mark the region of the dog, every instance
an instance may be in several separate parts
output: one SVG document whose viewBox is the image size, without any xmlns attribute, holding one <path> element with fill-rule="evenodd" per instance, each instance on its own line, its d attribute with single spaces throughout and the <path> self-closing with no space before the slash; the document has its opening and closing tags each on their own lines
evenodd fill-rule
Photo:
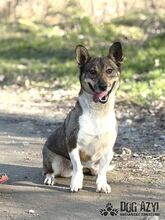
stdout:
<svg viewBox="0 0 165 220">
<path fill-rule="evenodd" d="M 96 184 L 96 192 L 111 193 L 111 188 L 107 181 L 106 174 L 109 168 L 110 163 L 113 157 L 113 147 L 115 143 L 117 135 L 117 123 L 114 110 L 115 94 L 119 86 L 120 70 L 123 55 L 122 52 L 122 47 L 120 42 L 114 42 L 109 49 L 108 55 L 105 57 L 90 57 L 88 50 L 83 46 L 79 44 L 76 48 L 76 58 L 79 69 L 79 78 L 81 87 L 75 107 L 70 111 L 63 123 L 59 124 L 55 131 L 48 138 L 43 148 L 43 170 L 45 177 L 44 183 L 48 185 L 55 185 L 55 176 L 67 177 L 71 177 L 70 192 L 76 192 L 83 188 L 83 175 L 85 171 L 90 173 L 92 175 L 97 175 Z"/>
</svg>

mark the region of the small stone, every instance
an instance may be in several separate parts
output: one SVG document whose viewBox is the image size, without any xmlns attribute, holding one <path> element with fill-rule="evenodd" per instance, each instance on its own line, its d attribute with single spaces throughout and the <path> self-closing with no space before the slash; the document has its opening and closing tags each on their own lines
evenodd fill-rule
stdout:
<svg viewBox="0 0 165 220">
<path fill-rule="evenodd" d="M 165 135 L 161 135 L 159 139 L 165 141 Z"/>
<path fill-rule="evenodd" d="M 31 161 L 31 158 L 27 157 L 23 159 L 26 161 Z"/>
<path fill-rule="evenodd" d="M 125 155 L 125 154 L 129 155 L 133 154 L 132 153 L 131 149 L 124 147 L 121 149 L 123 150 L 122 154 Z"/>
<path fill-rule="evenodd" d="M 165 161 L 165 155 L 162 155 L 160 158 L 160 160 L 161 162 Z"/>
<path fill-rule="evenodd" d="M 35 214 L 35 211 L 32 209 L 31 209 L 27 212 L 30 214 Z"/>
<path fill-rule="evenodd" d="M 131 125 L 132 124 L 132 120 L 131 119 L 127 119 L 125 122 L 127 123 L 125 124 Z"/>
<path fill-rule="evenodd" d="M 121 125 L 121 126 L 126 127 L 130 126 L 132 124 L 132 120 L 131 119 L 127 119 L 124 121 L 123 122 Z"/>
<path fill-rule="evenodd" d="M 165 154 L 164 154 L 162 155 L 161 155 L 155 158 L 152 159 L 154 160 L 158 160 L 162 162 L 165 161 Z"/>
<path fill-rule="evenodd" d="M 139 154 L 135 153 L 134 152 L 133 157 L 139 157 Z"/>
<path fill-rule="evenodd" d="M 128 157 L 124 156 L 122 158 L 124 161 L 128 160 Z"/>
<path fill-rule="evenodd" d="M 119 156 L 122 157 L 123 160 L 127 160 L 127 158 L 130 158 L 132 154 L 132 153 L 131 149 L 125 147 L 123 148 L 122 149 L 122 154 Z"/>
<path fill-rule="evenodd" d="M 115 153 L 114 156 L 115 157 L 120 157 L 120 154 Z"/>
<path fill-rule="evenodd" d="M 149 155 L 144 156 L 145 159 L 152 159 L 153 157 Z"/>
</svg>

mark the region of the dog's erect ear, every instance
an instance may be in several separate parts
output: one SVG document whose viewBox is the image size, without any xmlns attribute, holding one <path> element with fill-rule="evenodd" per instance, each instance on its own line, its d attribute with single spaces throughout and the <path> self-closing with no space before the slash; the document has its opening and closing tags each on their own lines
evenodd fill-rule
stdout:
<svg viewBox="0 0 165 220">
<path fill-rule="evenodd" d="M 109 52 L 108 57 L 112 59 L 117 65 L 117 66 L 121 66 L 120 65 L 123 59 L 122 47 L 120 42 L 116 42 L 114 43 L 113 43 L 109 50 Z"/>
<path fill-rule="evenodd" d="M 76 48 L 75 52 L 76 50 L 76 59 L 79 65 L 80 67 L 81 65 L 81 67 L 89 61 L 90 57 L 88 51 L 85 47 L 81 45 L 77 45 Z"/>
</svg>

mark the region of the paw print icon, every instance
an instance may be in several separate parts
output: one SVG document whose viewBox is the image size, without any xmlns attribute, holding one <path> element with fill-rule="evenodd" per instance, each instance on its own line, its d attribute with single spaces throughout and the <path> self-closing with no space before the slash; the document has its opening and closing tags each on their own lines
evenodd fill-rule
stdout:
<svg viewBox="0 0 165 220">
<path fill-rule="evenodd" d="M 100 213 L 102 216 L 107 216 L 108 215 L 108 211 L 106 209 L 102 209 L 101 208 Z"/>
<path fill-rule="evenodd" d="M 112 203 L 108 202 L 106 205 L 106 208 L 104 208 L 100 209 L 100 214 L 103 216 L 107 216 L 108 214 L 112 216 L 116 216 L 118 213 L 119 209 L 115 208 L 114 209 Z"/>
<path fill-rule="evenodd" d="M 112 216 L 116 216 L 118 213 L 118 209 L 114 208 L 110 211 L 110 215 Z"/>
<path fill-rule="evenodd" d="M 111 203 L 107 203 L 106 208 L 109 213 L 113 208 L 113 205 Z"/>
</svg>

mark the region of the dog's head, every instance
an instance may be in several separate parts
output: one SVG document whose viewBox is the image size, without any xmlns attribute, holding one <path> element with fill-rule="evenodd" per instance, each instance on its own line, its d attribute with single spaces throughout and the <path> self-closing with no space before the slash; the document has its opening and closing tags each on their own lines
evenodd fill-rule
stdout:
<svg viewBox="0 0 165 220">
<path fill-rule="evenodd" d="M 119 85 L 120 70 L 120 66 L 122 61 L 122 48 L 120 42 L 116 42 L 112 44 L 113 45 L 109 48 L 109 52 L 107 57 L 101 57 L 91 58 L 89 54 L 87 49 L 83 46 L 79 44 L 76 48 L 76 57 L 80 70 L 80 81 L 82 89 L 88 93 L 92 95 L 94 103 L 95 102 L 105 103 L 108 101 L 109 95 L 117 89 Z"/>
</svg>

